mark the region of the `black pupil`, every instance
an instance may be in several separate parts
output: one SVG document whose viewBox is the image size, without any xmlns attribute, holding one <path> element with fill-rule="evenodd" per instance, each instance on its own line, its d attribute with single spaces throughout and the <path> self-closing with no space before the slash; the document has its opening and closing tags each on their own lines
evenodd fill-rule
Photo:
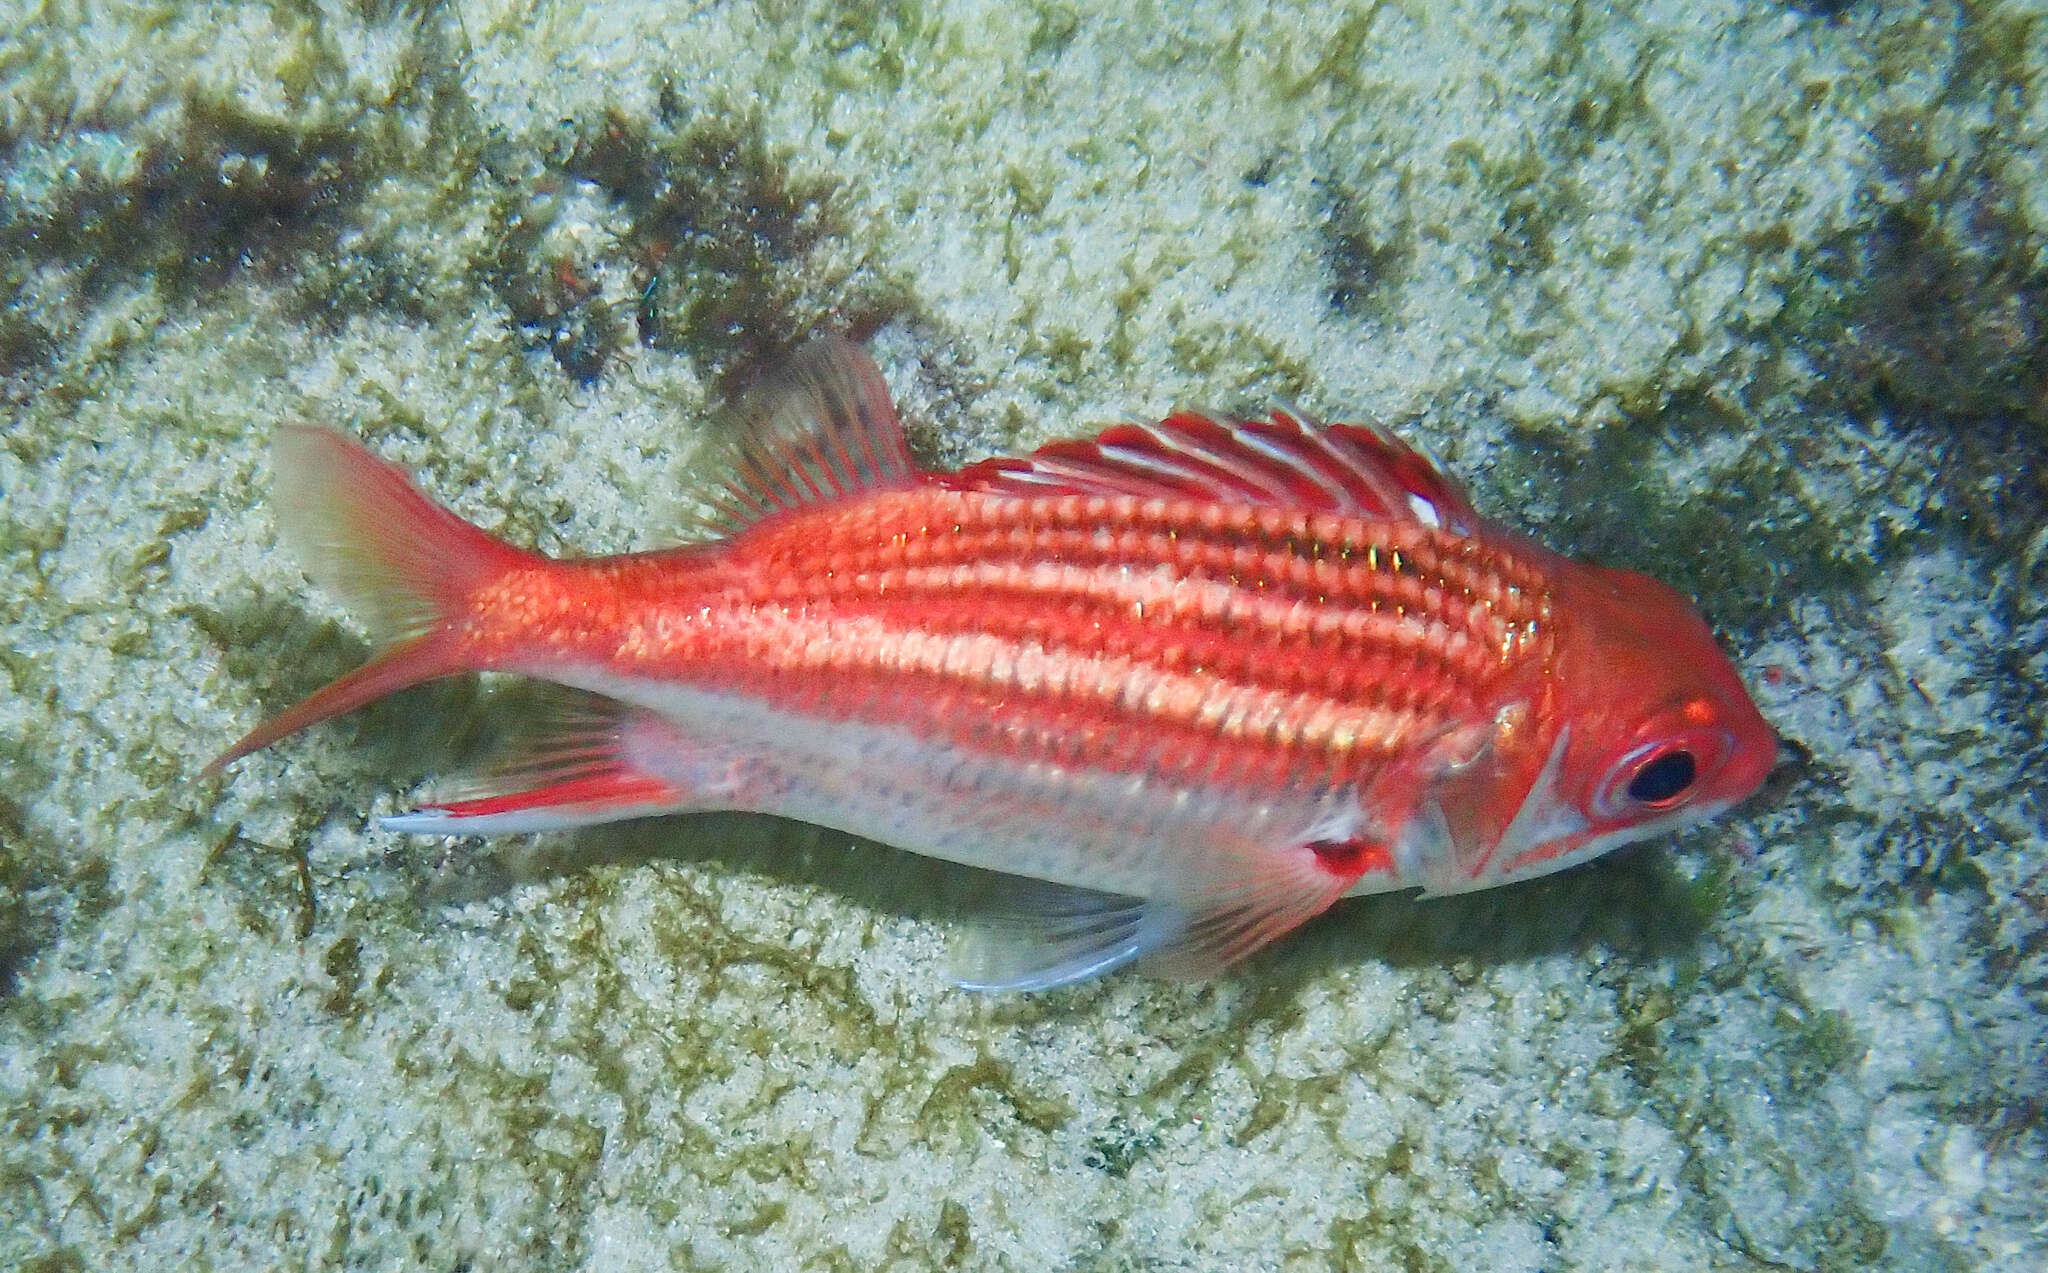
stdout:
<svg viewBox="0 0 2048 1273">
<path fill-rule="evenodd" d="M 1691 753 L 1683 750 L 1674 750 L 1660 755 L 1639 769 L 1629 781 L 1627 792 L 1630 798 L 1640 803 L 1655 804 L 1673 799 L 1691 786 L 1696 776 L 1696 763 Z"/>
</svg>

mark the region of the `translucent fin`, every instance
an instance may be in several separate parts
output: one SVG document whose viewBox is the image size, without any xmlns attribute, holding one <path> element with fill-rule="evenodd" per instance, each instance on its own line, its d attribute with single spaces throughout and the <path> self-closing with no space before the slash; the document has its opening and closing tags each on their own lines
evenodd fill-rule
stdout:
<svg viewBox="0 0 2048 1273">
<path fill-rule="evenodd" d="M 980 920 L 953 960 L 952 974 L 962 988 L 979 991 L 1039 991 L 1074 983 L 1112 971 L 1159 949 L 1184 927 L 1185 917 L 1171 907 L 1141 899 L 1028 880 L 1018 880 L 1003 909 Z"/>
<path fill-rule="evenodd" d="M 1199 412 L 1179 412 L 1153 425 L 1119 425 L 1088 441 L 1056 441 L 1027 456 L 986 460 L 943 480 L 952 487 L 1029 496 L 1063 493 L 1213 499 L 1228 502 L 1277 505 L 1365 517 L 1407 519 L 1468 534 L 1478 520 L 1463 489 L 1422 453 L 1382 429 L 1354 425 L 1314 423 L 1282 409 L 1263 420 L 1241 421 Z"/>
<path fill-rule="evenodd" d="M 418 637 L 439 627 L 480 585 L 510 569 L 540 560 L 473 526 L 424 495 L 403 468 L 375 456 L 354 439 L 326 429 L 290 425 L 279 432 L 273 449 L 275 480 L 272 502 L 280 535 L 310 578 L 340 599 L 385 643 Z"/>
<path fill-rule="evenodd" d="M 206 766 L 203 776 L 314 723 L 351 710 L 407 686 L 468 669 L 449 650 L 444 634 L 478 588 L 509 570 L 538 564 L 543 560 L 504 543 L 434 503 L 414 485 L 404 470 L 371 454 L 360 443 L 330 430 L 293 426 L 280 431 L 274 449 L 275 487 L 272 499 L 279 531 L 309 576 L 342 599 L 391 647 L 366 666 L 338 679 L 246 735 Z"/>
<path fill-rule="evenodd" d="M 812 503 L 843 499 L 862 493 L 909 486 L 917 476 L 886 384 L 872 361 L 859 348 L 839 337 L 822 337 L 803 347 L 774 377 L 745 396 L 737 412 L 726 488 L 710 500 L 714 510 L 699 527 L 715 535 L 731 535 L 775 514 Z"/>
<path fill-rule="evenodd" d="M 399 833 L 453 835 L 525 834 L 569 829 L 675 812 L 687 806 L 674 791 L 658 781 L 619 766 L 517 792 L 442 804 L 423 805 L 409 813 L 379 818 L 382 828 Z"/>
<path fill-rule="evenodd" d="M 1350 846 L 1303 846 L 1277 851 L 1246 850 L 1231 856 L 1243 865 L 1194 890 L 1175 904 L 1186 917 L 1182 929 L 1145 958 L 1146 971 L 1173 978 L 1202 979 L 1215 974 L 1297 928 L 1335 903 L 1372 863 L 1384 860 L 1384 852 L 1350 851 Z M 1344 848 L 1343 852 L 1325 852 L 1320 848 Z"/>
<path fill-rule="evenodd" d="M 691 740 L 658 714 L 595 695 L 560 690 L 512 744 L 502 762 L 409 813 L 379 820 L 386 829 L 409 833 L 444 834 L 522 833 L 563 829 L 668 813 L 732 807 L 751 769 L 732 749 Z"/>
<path fill-rule="evenodd" d="M 1208 977 L 1249 955 L 1327 909 L 1369 870 L 1387 870 L 1391 860 L 1383 845 L 1349 842 L 1274 851 L 1251 849 L 1221 855 L 1209 881 L 1191 880 L 1193 887 L 1164 898 L 1142 899 L 1022 880 L 1002 912 L 984 921 L 954 968 L 963 989 L 1038 991 L 1087 979 L 1135 962 L 1163 976 L 1192 979 Z"/>
</svg>

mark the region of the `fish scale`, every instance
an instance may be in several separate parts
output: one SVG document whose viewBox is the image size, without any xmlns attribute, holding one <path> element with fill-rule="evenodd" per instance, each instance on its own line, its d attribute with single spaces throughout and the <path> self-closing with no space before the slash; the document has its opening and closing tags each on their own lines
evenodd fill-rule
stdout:
<svg viewBox="0 0 2048 1273">
<path fill-rule="evenodd" d="M 928 635 L 951 631 L 1030 642 L 1082 657 L 1091 652 L 1122 655 L 1172 671 L 1194 667 L 1223 685 L 1306 690 L 1323 680 L 1329 694 L 1361 693 L 1384 704 L 1414 707 L 1472 699 L 1520 660 L 1543 658 L 1542 643 L 1508 638 L 1542 626 L 1545 596 L 1469 570 L 1461 578 L 1429 580 L 1416 565 L 1406 572 L 1340 563 L 1306 579 L 1288 567 L 1315 564 L 1305 552 L 1269 554 L 1252 563 L 1220 558 L 1214 530 L 1183 533 L 1172 525 L 1173 506 L 1154 511 L 1165 529 L 1105 546 L 1082 533 L 1055 525 L 1024 541 L 971 532 L 973 510 L 956 505 L 935 510 L 963 529 L 929 536 L 930 549 L 893 559 L 883 550 L 865 548 L 803 563 L 805 573 L 777 573 L 758 603 L 807 605 L 828 625 L 866 614 Z M 1371 528 L 1356 523 L 1332 528 L 1356 544 Z M 1001 510 L 1019 524 L 1033 524 L 1035 508 Z M 1218 566 L 1238 566 L 1237 582 L 1221 576 Z M 779 567 L 782 557 L 770 546 L 762 554 Z M 862 528 L 886 540 L 889 529 Z M 1391 563 L 1394 548 L 1373 553 Z"/>
<path fill-rule="evenodd" d="M 1036 593 L 1071 601 L 1101 600 L 1109 610 L 1142 605 L 1155 572 L 1163 569 L 1184 595 L 1204 598 L 1213 617 L 1225 621 L 1266 620 L 1262 627 L 1281 637 L 1295 624 L 1341 632 L 1363 612 L 1415 615 L 1415 624 L 1375 632 L 1386 641 L 1411 631 L 1419 643 L 1464 629 L 1492 647 L 1545 618 L 1548 597 L 1529 586 L 1530 571 L 1515 557 L 1497 553 L 1478 563 L 1404 536 L 1371 542 L 1368 522 L 1322 527 L 1333 540 L 1309 540 L 1306 528 L 1294 527 L 1287 548 L 1261 551 L 1207 530 L 1198 533 L 1173 526 L 1171 506 L 1150 510 L 1163 525 L 1144 533 L 1124 529 L 1107 545 L 1096 531 L 1033 523 L 1031 508 L 1008 510 L 1025 535 L 976 535 L 966 524 L 949 534 L 925 536 L 928 548 L 898 555 L 886 546 L 865 546 L 820 560 L 818 554 L 763 545 L 763 573 L 775 572 L 760 598 L 764 602 L 887 595 L 894 601 L 942 596 L 963 584 L 946 567 L 969 567 L 972 586 L 997 592 Z M 1078 588 L 1047 587 L 1027 571 L 1002 575 L 1005 566 L 1061 566 Z M 1275 607 L 1272 596 L 1300 605 L 1295 610 Z M 937 511 L 958 516 L 969 511 L 954 505 Z M 1169 594 L 1162 619 L 1176 618 Z M 1404 550 L 1412 554 L 1399 569 L 1392 565 Z"/>
<path fill-rule="evenodd" d="M 713 501 L 714 541 L 623 557 L 550 561 L 505 545 L 431 504 L 398 470 L 337 435 L 290 429 L 281 436 L 279 504 L 310 573 L 380 620 L 393 643 L 376 659 L 257 728 L 214 762 L 214 769 L 314 722 L 431 676 L 491 669 L 553 681 L 589 695 L 456 797 L 383 822 L 404 832 L 532 832 L 665 812 L 728 809 L 782 814 L 1044 883 L 1017 893 L 996 943 L 960 970 L 968 986 L 1042 989 L 1142 958 L 1165 972 L 1206 973 L 1244 955 L 1351 893 L 1417 886 L 1444 894 L 1541 874 L 1721 810 L 1761 782 L 1777 744 L 1690 603 L 1654 580 L 1567 560 L 1479 517 L 1455 482 L 1384 431 L 1278 414 L 1248 422 L 1187 412 L 939 475 L 913 466 L 879 372 L 849 344 L 815 343 L 741 409 L 729 488 Z"/>
<path fill-rule="evenodd" d="M 993 709 L 1018 720 L 1086 705 L 1119 731 L 1141 731 L 1155 724 L 1178 724 L 1176 756 L 1206 737 L 1214 746 L 1242 750 L 1321 746 L 1337 753 L 1389 746 L 1474 696 L 1438 660 L 1447 636 L 1397 644 L 1383 639 L 1396 625 L 1360 625 L 1313 660 L 1283 657 L 1246 637 L 1233 619 L 1271 604 L 1251 592 L 1217 615 L 1132 621 L 1113 603 L 1101 617 L 1080 613 L 1048 621 L 1045 596 L 1027 591 L 999 602 L 892 588 L 876 579 L 866 593 L 886 600 L 864 605 L 841 597 L 796 608 L 746 598 L 713 604 L 707 616 L 694 598 L 684 604 L 689 620 L 664 623 L 658 614 L 640 624 L 667 631 L 667 640 L 630 638 L 624 650 L 602 630 L 584 656 L 623 677 L 652 672 L 712 687 L 746 688 L 767 700 L 891 722 L 922 713 L 933 726 L 961 738 L 948 720 L 920 705 L 939 689 L 981 690 L 969 718 Z M 1103 736 L 1088 761 L 1126 770 L 1150 749 L 1120 733 Z M 1289 758 L 1236 755 L 1221 760 L 1219 770 L 1259 775 L 1290 767 Z M 506 645 L 504 634 L 485 632 L 471 657 L 482 664 L 485 649 Z M 1186 754 L 1181 767 L 1200 770 L 1208 761 Z M 1344 689 L 1362 685 L 1374 692 L 1342 698 Z M 1322 691 L 1301 683 L 1313 675 L 1326 680 Z M 574 658 L 579 651 L 558 644 L 553 653 Z M 525 621 L 532 609 L 522 605 L 512 610 Z"/>
</svg>

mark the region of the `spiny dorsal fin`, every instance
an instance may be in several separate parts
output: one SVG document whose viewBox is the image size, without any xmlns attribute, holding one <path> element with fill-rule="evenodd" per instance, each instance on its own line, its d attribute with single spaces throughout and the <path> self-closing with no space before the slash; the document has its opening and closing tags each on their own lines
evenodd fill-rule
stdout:
<svg viewBox="0 0 2048 1273">
<path fill-rule="evenodd" d="M 868 355 L 843 338 L 828 336 L 811 341 L 767 381 L 746 394 L 737 410 L 730 450 L 731 464 L 725 489 L 709 501 L 715 511 L 701 521 L 705 530 L 727 536 L 791 508 L 910 485 L 917 476 L 886 384 Z"/>
<path fill-rule="evenodd" d="M 1178 412 L 1153 425 L 1119 425 L 1088 441 L 1055 441 L 1026 456 L 992 459 L 970 466 L 945 481 L 956 488 L 1029 496 L 1065 493 L 1213 499 L 1237 503 L 1269 504 L 1366 517 L 1409 519 L 1467 534 L 1478 520 L 1462 487 L 1414 448 L 1379 428 L 1310 422 L 1280 409 L 1264 420 L 1240 421 L 1206 413 Z"/>
</svg>

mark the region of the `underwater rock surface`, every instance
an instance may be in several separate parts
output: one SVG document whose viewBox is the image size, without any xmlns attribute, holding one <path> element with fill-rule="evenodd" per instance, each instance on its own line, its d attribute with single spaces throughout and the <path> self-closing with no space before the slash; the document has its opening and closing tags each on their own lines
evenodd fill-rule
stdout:
<svg viewBox="0 0 2048 1273">
<path fill-rule="evenodd" d="M 1543 1269 L 2037 1269 L 2048 1261 L 2048 708 L 2048 20 L 2027 3 L 1070 4 L 117 5 L 65 26 L 47 5 L 0 4 L 0 1210 L 0 1264 L 15 1268 Z M 1442 455 L 1486 509 L 1570 551 L 1649 571 L 1699 595 L 1776 723 L 1815 755 L 1797 783 L 1708 827 L 1541 882 L 1443 902 L 1364 898 L 1211 985 L 1119 977 L 1029 999 L 972 997 L 945 986 L 944 945 L 987 881 L 842 836 L 751 818 L 674 819 L 570 838 L 446 845 L 370 825 L 519 716 L 519 688 L 452 682 L 384 704 L 196 786 L 189 776 L 246 725 L 364 657 L 362 634 L 277 551 L 264 456 L 279 423 L 317 420 L 365 437 L 485 527 L 556 553 L 656 546 L 707 474 L 694 464 L 715 404 L 816 329 L 869 337 L 925 455 L 948 463 L 1183 404 L 1293 403 L 1331 417 L 1392 421 Z"/>
</svg>

